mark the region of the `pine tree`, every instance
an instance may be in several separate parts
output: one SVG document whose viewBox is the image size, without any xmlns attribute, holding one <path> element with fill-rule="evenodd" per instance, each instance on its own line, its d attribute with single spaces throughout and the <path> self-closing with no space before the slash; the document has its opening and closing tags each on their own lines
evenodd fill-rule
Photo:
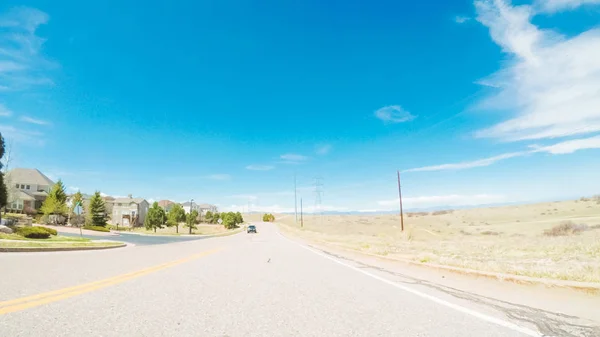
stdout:
<svg viewBox="0 0 600 337">
<path fill-rule="evenodd" d="M 106 218 L 106 208 L 105 203 L 99 191 L 96 191 L 90 200 L 88 216 L 87 220 L 90 225 L 97 226 L 105 227 L 107 225 Z"/>
<path fill-rule="evenodd" d="M 45 200 L 40 210 L 46 215 L 63 215 L 67 213 L 67 207 L 66 202 L 67 196 L 62 181 L 59 179 L 57 183 L 54 184 L 48 196 Z"/>
</svg>

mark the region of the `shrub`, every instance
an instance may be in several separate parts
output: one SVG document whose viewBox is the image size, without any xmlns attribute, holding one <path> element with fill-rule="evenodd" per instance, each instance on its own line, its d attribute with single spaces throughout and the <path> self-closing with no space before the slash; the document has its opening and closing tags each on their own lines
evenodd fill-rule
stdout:
<svg viewBox="0 0 600 337">
<path fill-rule="evenodd" d="M 16 231 L 17 234 L 27 238 L 38 239 L 46 239 L 50 237 L 51 236 L 50 232 L 46 230 L 47 229 L 42 227 L 36 226 L 32 226 L 34 227 L 18 227 Z"/>
<path fill-rule="evenodd" d="M 438 211 L 435 211 L 430 214 L 432 215 L 440 215 L 449 214 L 453 212 L 453 210 L 442 210 Z"/>
<path fill-rule="evenodd" d="M 271 214 L 269 213 L 267 213 L 263 215 L 263 222 L 273 222 L 275 221 L 275 217 Z"/>
<path fill-rule="evenodd" d="M 499 232 L 491 231 L 484 231 L 480 233 L 483 235 L 500 235 L 500 233 Z"/>
<path fill-rule="evenodd" d="M 551 236 L 564 236 L 569 235 L 578 234 L 589 229 L 589 227 L 585 224 L 576 224 L 571 221 L 563 221 L 562 223 L 548 230 L 544 230 L 544 235 Z"/>
<path fill-rule="evenodd" d="M 110 230 L 109 228 L 100 226 L 87 225 L 82 228 L 84 229 L 96 231 L 103 232 L 110 232 Z"/>
<path fill-rule="evenodd" d="M 25 207 L 23 211 L 23 213 L 29 216 L 33 217 L 33 216 L 37 215 L 37 211 L 34 209 L 30 207 Z"/>
<path fill-rule="evenodd" d="M 35 226 L 33 227 L 40 228 L 46 231 L 51 235 L 55 236 L 59 233 L 54 229 L 45 227 L 37 226 Z"/>
</svg>

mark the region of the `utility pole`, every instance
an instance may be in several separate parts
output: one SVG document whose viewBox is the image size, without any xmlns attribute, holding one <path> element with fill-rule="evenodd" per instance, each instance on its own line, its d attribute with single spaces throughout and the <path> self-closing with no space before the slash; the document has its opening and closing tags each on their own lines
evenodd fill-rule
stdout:
<svg viewBox="0 0 600 337">
<path fill-rule="evenodd" d="M 300 215 L 301 223 L 301 227 L 303 227 L 303 214 L 302 201 L 302 197 L 300 200 Z"/>
<path fill-rule="evenodd" d="M 194 201 L 193 197 L 190 201 L 190 211 L 189 215 L 190 223 L 188 224 L 189 226 L 189 232 L 190 236 L 192 234 L 192 230 L 193 224 L 195 220 L 196 219 L 192 219 L 193 201 Z"/>
<path fill-rule="evenodd" d="M 397 173 L 398 181 L 399 203 L 400 207 L 401 229 L 402 233 L 404 230 L 403 212 L 402 201 L 401 187 L 400 178 L 400 172 L 398 169 Z"/>
<path fill-rule="evenodd" d="M 295 222 L 297 225 L 298 220 L 297 207 L 297 188 L 296 175 L 294 172 L 294 189 L 295 207 Z"/>
</svg>

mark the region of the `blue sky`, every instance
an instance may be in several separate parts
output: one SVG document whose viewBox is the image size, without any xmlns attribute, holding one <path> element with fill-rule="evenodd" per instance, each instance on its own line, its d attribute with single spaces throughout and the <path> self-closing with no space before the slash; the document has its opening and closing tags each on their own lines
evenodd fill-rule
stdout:
<svg viewBox="0 0 600 337">
<path fill-rule="evenodd" d="M 309 212 L 314 205 L 314 177 L 323 178 L 323 210 L 392 210 L 397 208 L 396 168 L 403 171 L 403 190 L 408 208 L 468 205 L 568 198 L 600 193 L 600 29 L 600 0 L 474 1 L 402 2 L 394 1 L 303 1 L 299 3 L 276 1 L 181 1 L 176 4 L 154 1 L 141 4 L 129 0 L 96 2 L 66 1 L 6 1 L 0 3 L 0 131 L 12 146 L 11 167 L 36 167 L 75 190 L 181 201 L 192 199 L 238 210 L 250 204 L 251 210 L 284 211 L 293 210 L 293 178 L 295 173 L 300 193 Z"/>
</svg>

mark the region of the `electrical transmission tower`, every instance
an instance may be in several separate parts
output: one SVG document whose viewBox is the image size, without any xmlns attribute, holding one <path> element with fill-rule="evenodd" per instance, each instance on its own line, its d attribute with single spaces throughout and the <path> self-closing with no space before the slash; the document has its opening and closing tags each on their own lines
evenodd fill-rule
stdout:
<svg viewBox="0 0 600 337">
<path fill-rule="evenodd" d="M 323 178 L 317 175 L 314 179 L 314 184 L 313 182 L 315 198 L 314 215 L 322 215 L 322 208 L 321 210 L 322 205 L 323 185 Z"/>
</svg>

